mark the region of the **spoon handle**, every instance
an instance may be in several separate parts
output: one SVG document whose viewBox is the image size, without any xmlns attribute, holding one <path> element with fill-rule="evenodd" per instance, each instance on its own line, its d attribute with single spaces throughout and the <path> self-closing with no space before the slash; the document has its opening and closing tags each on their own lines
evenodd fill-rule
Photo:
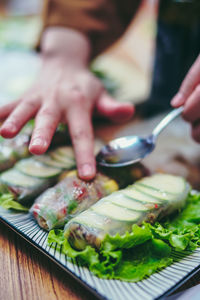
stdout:
<svg viewBox="0 0 200 300">
<path fill-rule="evenodd" d="M 182 106 L 178 108 L 173 110 L 162 119 L 160 123 L 156 126 L 152 133 L 152 134 L 154 138 L 155 139 L 168 124 L 182 113 L 184 108 L 182 107 L 184 106 Z"/>
</svg>

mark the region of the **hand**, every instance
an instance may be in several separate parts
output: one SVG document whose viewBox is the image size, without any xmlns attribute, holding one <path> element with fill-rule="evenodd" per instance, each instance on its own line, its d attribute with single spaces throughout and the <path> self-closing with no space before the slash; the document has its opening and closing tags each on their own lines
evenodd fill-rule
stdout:
<svg viewBox="0 0 200 300">
<path fill-rule="evenodd" d="M 82 179 L 89 180 L 95 176 L 96 170 L 95 158 L 93 153 L 94 143 L 93 131 L 91 118 L 94 110 L 101 115 L 116 121 L 126 121 L 132 117 L 135 108 L 130 104 L 121 104 L 116 102 L 103 88 L 100 81 L 88 70 L 89 45 L 85 36 L 73 30 L 52 28 L 48 30 L 42 44 L 42 68 L 37 80 L 30 90 L 25 93 L 18 101 L 1 107 L 0 112 L 0 118 L 5 120 L 0 130 L 0 134 L 6 138 L 12 138 L 19 132 L 29 119 L 35 117 L 35 125 L 29 147 L 30 152 L 37 155 L 43 154 L 48 148 L 54 133 L 57 127 L 60 122 L 68 124 L 69 130 L 74 148 L 75 152 L 79 175 Z"/>
<path fill-rule="evenodd" d="M 192 136 L 196 141 L 200 143 L 200 55 L 199 55 L 191 68 L 185 78 L 178 92 L 172 100 L 171 102 L 172 106 L 177 107 L 184 106 L 183 117 L 186 121 L 190 122 L 192 126 Z"/>
</svg>

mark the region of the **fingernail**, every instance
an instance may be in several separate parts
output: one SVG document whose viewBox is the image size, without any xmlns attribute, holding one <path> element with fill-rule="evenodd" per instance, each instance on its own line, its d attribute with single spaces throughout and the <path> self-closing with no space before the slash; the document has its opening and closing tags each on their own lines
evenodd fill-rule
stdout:
<svg viewBox="0 0 200 300">
<path fill-rule="evenodd" d="M 47 144 L 45 140 L 41 138 L 36 138 L 31 142 L 31 146 L 39 146 L 46 147 Z"/>
<path fill-rule="evenodd" d="M 2 137 L 6 138 L 10 138 L 14 137 L 17 132 L 17 128 L 14 124 L 10 123 L 8 123 L 4 125 L 5 124 L 3 124 L 0 130 L 0 133 Z"/>
<path fill-rule="evenodd" d="M 82 166 L 80 170 L 80 176 L 83 177 L 89 177 L 93 176 L 94 172 L 94 168 L 89 164 L 86 164 Z"/>
<path fill-rule="evenodd" d="M 182 105 L 183 103 L 183 99 L 184 101 L 183 96 L 181 93 L 177 93 L 174 97 L 171 102 L 171 105 L 175 105 L 174 106 L 178 105 Z"/>
<path fill-rule="evenodd" d="M 5 123 L 7 124 L 3 125 L 1 129 L 4 131 L 8 132 L 13 133 L 17 131 L 17 126 L 16 128 L 15 124 L 11 123 Z"/>
</svg>

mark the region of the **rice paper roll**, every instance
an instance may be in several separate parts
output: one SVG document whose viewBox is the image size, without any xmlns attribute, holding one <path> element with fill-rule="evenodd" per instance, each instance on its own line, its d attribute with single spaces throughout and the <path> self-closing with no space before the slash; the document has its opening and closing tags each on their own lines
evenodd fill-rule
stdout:
<svg viewBox="0 0 200 300">
<path fill-rule="evenodd" d="M 28 150 L 28 146 L 30 139 L 32 130 L 31 126 L 27 125 L 17 136 L 11 139 L 7 139 L 1 138 L 0 143 L 0 172 L 1 172 L 12 167 L 19 159 L 27 157 L 30 155 Z"/>
<path fill-rule="evenodd" d="M 10 168 L 13 167 L 16 162 L 21 159 L 30 156 L 30 154 L 28 148 L 32 132 L 34 126 L 34 122 L 30 121 L 22 130 L 18 135 L 13 138 L 9 139 L 5 139 L 1 137 L 0 138 L 0 172 L 1 172 Z M 59 146 L 57 145 L 62 145 L 66 143 L 66 129 L 64 126 L 64 129 L 62 129 L 58 128 L 53 138 L 51 143 L 50 148 L 54 148 Z"/>
<path fill-rule="evenodd" d="M 42 178 L 38 178 L 27 175 L 20 172 L 17 169 L 13 168 L 9 170 L 2 173 L 0 177 L 0 193 L 1 195 L 9 193 L 11 194 L 13 199 L 21 204 L 30 206 L 32 203 L 35 197 L 36 197 L 46 189 L 55 183 L 54 179 Z"/>
<path fill-rule="evenodd" d="M 33 157 L 27 158 L 21 160 L 16 163 L 14 167 L 0 174 L 0 183 L 7 187 L 7 191 L 11 194 L 13 199 L 21 204 L 30 206 L 35 198 L 46 189 L 56 183 L 60 174 L 62 170 L 58 168 L 46 165 L 38 161 Z M 0 191 L 2 195 L 4 191 Z"/>
<path fill-rule="evenodd" d="M 183 207 L 185 204 L 191 186 L 181 177 L 164 174 L 158 174 L 138 181 L 134 184 L 125 189 L 115 192 L 108 196 L 103 198 L 91 207 L 68 222 L 65 227 L 64 232 L 65 237 L 66 237 L 73 248 L 80 250 L 84 249 L 88 244 L 96 248 L 100 248 L 102 242 L 107 234 L 114 236 L 117 234 L 123 235 L 127 231 L 131 231 L 133 224 L 141 225 L 145 221 L 151 223 Z"/>
<path fill-rule="evenodd" d="M 79 179 L 76 171 L 70 171 L 58 184 L 51 188 L 45 191 L 36 201 L 32 207 L 30 211 L 41 227 L 47 230 L 49 230 L 63 226 L 67 221 L 79 213 L 85 210 L 93 204 L 97 202 L 100 198 L 104 197 L 109 194 L 118 189 L 118 184 L 112 179 L 100 173 L 97 174 L 94 180 L 90 182 L 86 182 Z"/>
</svg>

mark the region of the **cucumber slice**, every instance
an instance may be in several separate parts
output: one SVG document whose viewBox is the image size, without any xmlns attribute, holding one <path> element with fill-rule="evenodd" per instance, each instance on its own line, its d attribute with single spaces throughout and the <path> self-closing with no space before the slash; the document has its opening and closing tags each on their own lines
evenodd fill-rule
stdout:
<svg viewBox="0 0 200 300">
<path fill-rule="evenodd" d="M 186 182 L 184 178 L 177 176 L 166 174 L 156 174 L 152 176 L 144 178 L 137 182 L 137 184 L 140 184 L 152 189 L 161 191 L 162 192 L 166 192 L 172 194 L 180 194 L 185 188 Z"/>
<path fill-rule="evenodd" d="M 170 194 L 166 192 L 161 191 L 150 188 L 141 184 L 141 185 L 136 183 L 134 186 L 135 189 L 139 192 L 146 196 L 154 198 L 154 200 L 157 204 L 158 203 L 165 201 L 173 201 L 175 199 L 176 195 Z"/>
<path fill-rule="evenodd" d="M 40 179 L 29 176 L 24 174 L 20 172 L 15 169 L 11 169 L 1 174 L 0 179 L 0 181 L 9 185 L 10 186 L 17 186 L 24 187 L 29 188 L 27 187 L 32 187 L 40 185 L 43 181 Z"/>
<path fill-rule="evenodd" d="M 132 199 L 135 201 L 143 202 L 144 203 L 148 203 L 159 204 L 163 202 L 161 199 L 158 199 L 142 192 L 142 191 L 136 189 L 136 183 L 132 188 L 128 188 L 123 190 L 123 194 Z"/>
<path fill-rule="evenodd" d="M 88 210 L 83 212 L 72 219 L 68 224 L 71 223 L 80 223 L 90 227 L 95 228 L 101 229 L 105 223 L 105 217 L 89 209 Z"/>
<path fill-rule="evenodd" d="M 23 173 L 34 177 L 43 178 L 49 178 L 54 177 L 60 174 L 61 173 L 61 169 L 48 166 L 43 164 L 36 160 L 32 158 L 28 158 L 30 159 L 24 159 L 18 162 L 15 166 L 17 169 L 18 170 Z"/>
<path fill-rule="evenodd" d="M 62 146 L 64 147 L 59 147 L 55 150 L 51 152 L 54 153 L 55 153 L 62 157 L 67 158 L 74 161 L 75 159 L 75 155 L 72 147 L 68 146 Z"/>
<path fill-rule="evenodd" d="M 104 201 L 100 203 L 89 208 L 99 214 L 103 215 L 112 219 L 114 219 L 120 221 L 129 221 L 136 222 L 142 215 L 140 212 L 127 209 L 127 208 L 120 207 L 114 204 L 114 203 Z"/>
<path fill-rule="evenodd" d="M 73 160 L 67 157 L 63 156 L 56 152 L 50 152 L 49 154 L 52 159 L 63 164 L 63 165 L 68 166 L 70 163 L 73 167 L 74 166 L 76 165 L 75 160 Z"/>
<path fill-rule="evenodd" d="M 184 201 L 187 197 L 188 194 L 190 190 L 190 185 L 186 182 L 184 178 L 177 176 L 165 174 L 157 174 L 150 177 L 147 177 L 139 181 L 134 184 L 135 189 L 143 193 L 151 196 L 156 198 L 156 202 L 158 199 L 170 202 L 172 201 L 173 203 L 178 205 L 179 204 L 184 203 Z"/>
<path fill-rule="evenodd" d="M 64 163 L 59 161 L 53 160 L 50 156 L 46 155 L 43 155 L 35 157 L 35 161 L 36 160 L 46 165 L 53 167 L 65 169 L 72 169 L 70 168 L 74 167 L 74 162 L 70 160 L 69 160 L 68 164 L 66 163 Z"/>
<path fill-rule="evenodd" d="M 61 146 L 63 147 L 58 147 L 56 150 L 57 152 L 64 156 L 74 159 L 75 157 L 73 148 L 69 146 Z"/>
<path fill-rule="evenodd" d="M 150 211 L 155 208 L 155 204 L 153 203 L 147 203 L 145 204 L 138 201 L 136 201 L 127 197 L 123 194 L 119 194 L 118 197 L 113 198 L 115 199 L 109 199 L 110 202 L 118 206 L 122 207 L 136 211 L 146 211 L 144 212 Z"/>
</svg>

